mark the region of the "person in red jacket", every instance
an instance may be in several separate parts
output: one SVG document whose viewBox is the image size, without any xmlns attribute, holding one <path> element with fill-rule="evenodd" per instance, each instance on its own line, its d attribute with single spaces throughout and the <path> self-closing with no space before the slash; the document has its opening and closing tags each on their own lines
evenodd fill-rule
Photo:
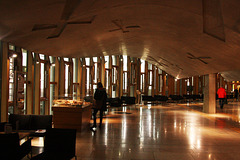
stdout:
<svg viewBox="0 0 240 160">
<path fill-rule="evenodd" d="M 224 88 L 222 87 L 220 88 L 219 88 L 217 92 L 219 101 L 220 108 L 223 109 L 224 102 L 226 97 L 226 92 Z"/>
</svg>

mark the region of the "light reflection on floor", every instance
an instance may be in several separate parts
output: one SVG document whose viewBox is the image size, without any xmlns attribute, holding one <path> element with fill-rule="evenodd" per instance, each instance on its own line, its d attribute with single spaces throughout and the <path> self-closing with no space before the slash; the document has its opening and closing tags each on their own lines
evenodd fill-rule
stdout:
<svg viewBox="0 0 240 160">
<path fill-rule="evenodd" d="M 102 129 L 97 128 L 96 132 L 94 132 L 87 130 L 77 134 L 76 151 L 77 157 L 78 160 L 85 159 L 89 160 L 120 159 L 128 160 L 132 159 L 157 160 L 157 159 L 166 160 L 174 159 L 181 160 L 221 160 L 240 159 L 239 151 L 240 147 L 240 128 L 239 123 L 240 111 L 239 113 L 240 103 L 236 102 L 225 105 L 223 110 L 217 109 L 217 114 L 208 114 L 202 113 L 202 103 L 198 104 L 197 103 L 181 104 L 182 105 L 173 104 L 137 106 L 112 108 L 104 118 Z"/>
</svg>

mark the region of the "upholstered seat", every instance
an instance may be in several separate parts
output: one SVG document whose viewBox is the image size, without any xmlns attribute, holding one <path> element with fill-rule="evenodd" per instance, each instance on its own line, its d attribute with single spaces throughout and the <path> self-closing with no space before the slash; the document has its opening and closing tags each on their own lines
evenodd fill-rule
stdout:
<svg viewBox="0 0 240 160">
<path fill-rule="evenodd" d="M 54 128 L 50 129 L 47 129 L 46 132 L 44 142 L 44 152 L 32 158 L 32 160 L 69 160 L 73 158 L 74 156 L 76 160 L 76 158 L 75 154 L 76 138 L 76 130 L 74 129 L 63 129 Z"/>
<path fill-rule="evenodd" d="M 24 157 L 30 153 L 31 153 L 31 139 L 29 139 L 21 145 L 20 144 L 19 134 L 17 133 L 10 133 L 6 134 L 2 133 L 4 134 L 0 134 L 0 159 L 3 160 L 20 160 Z"/>
</svg>

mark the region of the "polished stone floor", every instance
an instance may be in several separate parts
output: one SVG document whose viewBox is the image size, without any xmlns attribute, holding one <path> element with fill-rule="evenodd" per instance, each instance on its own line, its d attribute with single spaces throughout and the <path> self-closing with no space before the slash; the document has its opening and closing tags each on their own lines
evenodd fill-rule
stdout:
<svg viewBox="0 0 240 160">
<path fill-rule="evenodd" d="M 222 110 L 217 107 L 217 114 L 206 114 L 202 112 L 202 103 L 184 103 L 178 104 L 174 103 L 170 103 L 154 105 L 138 105 L 109 109 L 105 116 L 101 130 L 99 128 L 94 132 L 89 129 L 77 134 L 76 150 L 77 160 L 114 160 L 118 159 L 129 160 L 240 160 L 240 102 L 229 102 Z M 33 145 L 43 145 L 42 139 L 38 140 L 34 139 Z"/>
</svg>

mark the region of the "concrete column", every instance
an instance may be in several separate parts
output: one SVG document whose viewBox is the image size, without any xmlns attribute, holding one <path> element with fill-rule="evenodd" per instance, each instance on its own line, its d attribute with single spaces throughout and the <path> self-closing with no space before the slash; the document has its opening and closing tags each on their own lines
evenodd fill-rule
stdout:
<svg viewBox="0 0 240 160">
<path fill-rule="evenodd" d="M 210 75 L 206 75 L 205 78 L 204 96 L 203 112 L 212 114 L 216 113 L 216 87 L 215 89 L 216 85 L 216 74 L 208 74 Z"/>
</svg>

